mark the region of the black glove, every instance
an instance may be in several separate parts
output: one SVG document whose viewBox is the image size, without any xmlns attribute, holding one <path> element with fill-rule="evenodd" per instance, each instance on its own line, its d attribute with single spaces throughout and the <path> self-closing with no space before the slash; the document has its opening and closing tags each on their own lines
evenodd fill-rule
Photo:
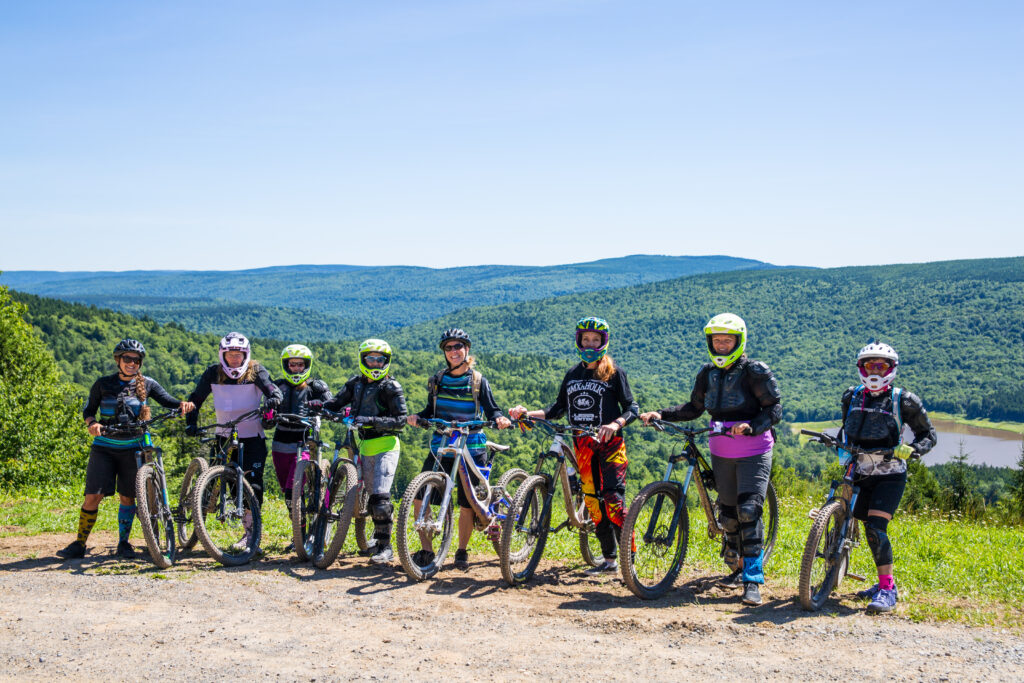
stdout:
<svg viewBox="0 0 1024 683">
<path fill-rule="evenodd" d="M 188 424 L 185 428 L 185 435 L 191 437 L 196 437 L 198 434 L 198 426 L 194 424 Z"/>
<path fill-rule="evenodd" d="M 323 409 L 324 405 L 323 401 L 314 399 L 307 401 L 307 405 L 308 409 L 311 414 L 317 414 Z"/>
<path fill-rule="evenodd" d="M 280 405 L 280 400 L 273 397 L 269 397 L 264 400 L 263 407 L 265 411 L 273 411 L 278 409 Z"/>
</svg>

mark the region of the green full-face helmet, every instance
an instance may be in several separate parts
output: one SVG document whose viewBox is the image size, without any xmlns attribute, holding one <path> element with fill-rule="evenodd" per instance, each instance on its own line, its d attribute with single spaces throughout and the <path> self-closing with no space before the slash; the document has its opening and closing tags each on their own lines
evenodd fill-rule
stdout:
<svg viewBox="0 0 1024 683">
<path fill-rule="evenodd" d="M 715 316 L 706 324 L 704 328 L 709 354 L 714 365 L 719 368 L 725 368 L 736 362 L 744 354 L 747 332 L 745 322 L 738 315 L 730 313 L 724 313 Z M 714 334 L 728 334 L 737 336 L 737 343 L 728 355 L 719 355 L 715 352 L 711 338 Z"/>
<path fill-rule="evenodd" d="M 300 385 L 308 379 L 311 373 L 313 355 L 309 348 L 300 344 L 293 344 L 284 348 L 281 355 L 281 363 L 286 381 L 293 385 Z M 302 372 L 297 374 L 288 367 L 288 362 L 292 359 L 300 359 L 304 361 L 304 368 Z"/>
<path fill-rule="evenodd" d="M 390 346 L 386 341 L 378 339 L 367 339 L 359 346 L 359 368 L 361 373 L 372 381 L 377 381 L 387 376 L 389 371 L 392 357 L 392 350 Z M 366 357 L 373 355 L 381 355 L 386 358 L 382 366 L 368 366 L 366 362 Z"/>
</svg>

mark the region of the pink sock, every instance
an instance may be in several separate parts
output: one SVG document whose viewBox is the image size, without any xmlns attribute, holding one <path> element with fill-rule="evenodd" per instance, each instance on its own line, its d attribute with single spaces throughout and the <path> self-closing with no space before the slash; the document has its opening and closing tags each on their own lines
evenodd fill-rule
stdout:
<svg viewBox="0 0 1024 683">
<path fill-rule="evenodd" d="M 893 575 L 888 574 L 886 575 L 879 575 L 879 585 L 880 589 L 887 590 L 891 590 L 895 589 L 895 584 Z"/>
</svg>

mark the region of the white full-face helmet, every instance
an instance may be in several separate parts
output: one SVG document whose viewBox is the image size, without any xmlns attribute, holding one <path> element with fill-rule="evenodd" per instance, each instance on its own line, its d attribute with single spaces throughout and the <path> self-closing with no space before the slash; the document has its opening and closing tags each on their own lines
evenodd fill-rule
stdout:
<svg viewBox="0 0 1024 683">
<path fill-rule="evenodd" d="M 866 389 L 871 392 L 880 392 L 890 386 L 896 377 L 899 358 L 897 352 L 889 345 L 878 342 L 871 342 L 860 350 L 857 357 L 857 363 L 859 376 Z"/>
<path fill-rule="evenodd" d="M 227 376 L 236 380 L 243 376 L 247 370 L 251 359 L 251 350 L 249 340 L 242 334 L 235 332 L 230 332 L 220 341 L 219 350 L 219 355 L 221 366 Z M 230 367 L 225 358 L 225 353 L 231 351 L 239 351 L 245 354 L 243 362 L 239 367 L 235 368 Z"/>
</svg>

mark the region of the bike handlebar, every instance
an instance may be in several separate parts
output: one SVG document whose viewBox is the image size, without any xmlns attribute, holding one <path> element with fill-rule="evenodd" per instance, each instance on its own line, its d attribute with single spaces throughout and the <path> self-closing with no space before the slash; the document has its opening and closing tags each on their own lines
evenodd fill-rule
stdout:
<svg viewBox="0 0 1024 683">
<path fill-rule="evenodd" d="M 203 426 L 196 428 L 196 432 L 200 433 L 218 428 L 233 428 L 241 423 L 261 416 L 264 411 L 259 408 L 250 411 L 234 419 L 224 423 L 216 423 Z"/>
<path fill-rule="evenodd" d="M 651 420 L 647 425 L 658 431 L 666 433 L 673 436 L 681 436 L 687 438 L 692 438 L 702 434 L 710 432 L 712 436 L 731 436 L 725 432 L 708 427 L 698 429 L 681 427 L 675 423 L 664 420 Z"/>
<path fill-rule="evenodd" d="M 417 421 L 417 426 L 424 429 L 432 427 L 437 431 L 442 432 L 460 430 L 470 430 L 486 428 L 497 428 L 497 423 L 493 420 L 448 421 L 437 418 L 419 418 Z"/>
<path fill-rule="evenodd" d="M 122 435 L 133 435 L 148 431 L 150 427 L 167 419 L 181 415 L 180 409 L 176 408 L 145 421 L 138 421 L 129 423 L 106 425 L 101 425 L 101 435 L 107 436 Z"/>
<path fill-rule="evenodd" d="M 803 435 L 811 436 L 813 440 L 835 450 L 841 449 L 854 455 L 877 456 L 890 456 L 894 453 L 894 449 L 862 449 L 857 447 L 844 444 L 830 434 L 803 429 L 799 431 Z"/>
<path fill-rule="evenodd" d="M 596 438 L 599 433 L 597 429 L 586 427 L 579 427 L 554 423 L 542 418 L 532 417 L 521 417 L 513 421 L 514 424 L 518 424 L 521 428 L 530 429 L 536 425 L 540 426 L 546 431 L 551 434 L 578 436 L 590 436 Z"/>
</svg>

